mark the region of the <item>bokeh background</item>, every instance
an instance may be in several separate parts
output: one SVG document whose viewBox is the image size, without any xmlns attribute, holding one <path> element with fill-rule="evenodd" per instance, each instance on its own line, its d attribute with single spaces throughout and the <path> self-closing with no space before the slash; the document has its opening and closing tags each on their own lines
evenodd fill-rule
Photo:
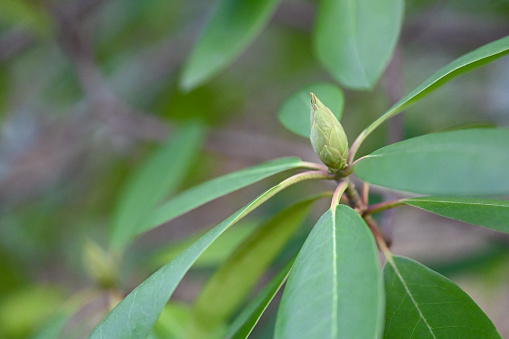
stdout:
<svg viewBox="0 0 509 339">
<path fill-rule="evenodd" d="M 214 2 L 199 0 L 123 0 L 79 0 L 57 1 L 0 0 L 0 338 L 24 338 L 36 335 L 58 321 L 62 308 L 73 314 L 65 319 L 64 337 L 86 337 L 114 303 L 181 250 L 198 233 L 214 226 L 285 175 L 275 177 L 206 205 L 137 239 L 122 258 L 113 258 L 107 247 L 108 226 L 123 188 L 131 175 L 183 122 L 200 120 L 207 128 L 206 138 L 186 175 L 180 178 L 176 192 L 213 177 L 278 157 L 297 156 L 309 161 L 318 161 L 308 141 L 285 130 L 277 121 L 277 111 L 288 96 L 303 86 L 320 81 L 333 82 L 314 57 L 310 40 L 316 1 L 283 0 L 267 26 L 248 49 L 222 73 L 190 93 L 179 89 L 179 75 L 192 47 L 210 15 Z M 404 25 L 396 52 L 381 80 L 372 91 L 345 91 L 346 102 L 342 123 L 350 140 L 400 97 L 448 62 L 475 48 L 509 34 L 509 0 L 411 0 L 406 2 Z M 477 301 L 505 337 L 509 337 L 509 237 L 405 207 L 382 216 L 380 221 L 393 240 L 393 252 L 419 260 L 455 281 Z M 381 128 L 367 140 L 360 153 L 409 137 L 466 125 L 509 126 L 509 57 L 505 57 L 456 79 Z M 317 183 L 298 185 L 259 210 L 196 265 L 172 297 L 184 310 L 193 300 L 203 282 L 232 249 L 259 222 L 299 196 L 331 187 Z M 327 205 L 319 205 L 274 266 L 278 266 L 299 248 L 309 230 Z M 270 308 L 252 337 L 270 337 L 276 307 Z"/>
</svg>

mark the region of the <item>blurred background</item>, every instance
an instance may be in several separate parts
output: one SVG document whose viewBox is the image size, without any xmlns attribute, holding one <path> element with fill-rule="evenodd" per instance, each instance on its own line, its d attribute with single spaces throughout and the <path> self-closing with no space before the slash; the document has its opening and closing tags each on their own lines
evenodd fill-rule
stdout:
<svg viewBox="0 0 509 339">
<path fill-rule="evenodd" d="M 285 130 L 277 121 L 277 110 L 297 89 L 315 82 L 334 82 L 321 67 L 311 51 L 311 33 L 316 1 L 283 0 L 267 26 L 242 55 L 224 71 L 200 87 L 187 92 L 179 89 L 179 76 L 192 47 L 206 23 L 215 3 L 208 1 L 71 0 L 59 1 L 0 0 L 0 338 L 33 338 L 59 323 L 64 327 L 64 337 L 86 337 L 113 304 L 181 250 L 202 231 L 211 228 L 285 176 L 277 176 L 213 202 L 156 229 L 137 239 L 121 258 L 111 255 L 107 247 L 108 227 L 130 177 L 181 126 L 196 120 L 206 127 L 204 141 L 170 195 L 208 179 L 278 157 L 298 156 L 307 161 L 318 161 L 308 141 Z M 397 100 L 444 65 L 468 51 L 509 34 L 509 1 L 499 0 L 407 0 L 404 24 L 396 52 L 381 80 L 372 91 L 345 91 L 345 107 L 342 122 L 351 143 L 358 133 Z M 470 294 L 494 322 L 503 336 L 509 337 L 509 238 L 504 235 L 403 207 L 382 217 L 380 222 L 393 239 L 393 252 L 421 261 L 455 281 Z M 509 57 L 504 58 L 457 78 L 372 134 L 361 150 L 361 154 L 393 141 L 459 126 L 509 126 Z M 257 223 L 287 205 L 287 199 L 332 187 L 325 184 L 302 185 L 278 196 L 273 203 L 263 207 L 198 262 L 197 267 L 188 274 L 172 298 L 178 305 L 175 317 L 193 300 L 206 278 L 234 247 Z M 318 206 L 281 256 L 279 266 L 296 251 L 319 216 L 327 208 L 326 203 Z M 252 337 L 270 337 L 276 308 L 271 306 Z"/>
</svg>

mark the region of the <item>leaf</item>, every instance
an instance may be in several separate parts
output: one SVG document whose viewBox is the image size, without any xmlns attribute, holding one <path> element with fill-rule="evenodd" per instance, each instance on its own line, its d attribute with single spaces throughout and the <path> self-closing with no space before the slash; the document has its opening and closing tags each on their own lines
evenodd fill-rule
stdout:
<svg viewBox="0 0 509 339">
<path fill-rule="evenodd" d="M 344 86 L 356 89 L 371 89 L 383 72 L 390 59 L 397 41 L 403 19 L 403 0 L 321 0 L 318 9 L 313 39 L 315 53 L 322 64 L 335 79 Z"/>
<path fill-rule="evenodd" d="M 294 261 L 292 259 L 265 287 L 242 311 L 235 319 L 230 326 L 224 337 L 234 339 L 244 339 L 248 337 L 269 305 L 288 277 Z"/>
<path fill-rule="evenodd" d="M 238 57 L 256 37 L 266 24 L 275 10 L 280 0 L 261 0 L 255 1 L 233 0 L 221 0 L 217 8 L 196 44 L 185 66 L 181 80 L 182 89 L 190 90 L 200 85 L 219 73 Z"/>
<path fill-rule="evenodd" d="M 418 198 L 405 199 L 403 202 L 408 205 L 414 206 L 438 215 L 453 219 L 488 228 L 503 232 L 509 233 L 509 200 L 500 200 L 480 198 L 444 197 L 420 197 Z"/>
<path fill-rule="evenodd" d="M 216 327 L 225 323 L 235 312 L 263 274 L 291 237 L 307 215 L 312 204 L 320 195 L 300 202 L 282 211 L 261 226 L 241 244 L 237 248 L 233 254 L 218 269 L 206 283 L 197 297 L 193 311 L 194 324 L 193 329 L 196 333 L 188 337 L 206 337 L 208 333 L 214 333 Z"/>
<path fill-rule="evenodd" d="M 386 320 L 384 338 L 501 338 L 491 321 L 467 294 L 451 281 L 426 267 L 408 258 L 394 256 L 387 260 L 384 270 L 384 278 L 386 294 Z"/>
<path fill-rule="evenodd" d="M 94 330 L 89 338 L 145 338 L 157 320 L 162 309 L 185 274 L 204 251 L 227 229 L 283 189 L 303 180 L 318 179 L 326 179 L 328 175 L 313 173 L 302 173 L 287 179 L 268 190 L 250 203 L 238 211 L 204 235 L 174 259 L 156 272 L 138 286 L 111 311 L 107 316 Z"/>
<path fill-rule="evenodd" d="M 110 227 L 110 243 L 113 248 L 120 249 L 126 245 L 137 232 L 137 225 L 160 200 L 171 192 L 175 190 L 186 174 L 199 150 L 204 136 L 204 128 L 197 124 L 189 124 L 179 128 L 174 136 L 169 139 L 144 162 L 140 166 L 127 181 L 120 195 L 115 209 Z"/>
<path fill-rule="evenodd" d="M 238 223 L 236 227 L 228 230 L 207 249 L 194 264 L 194 268 L 210 268 L 218 265 L 225 261 L 228 256 L 235 250 L 235 248 L 251 234 L 259 223 L 250 220 Z M 177 241 L 158 251 L 150 260 L 149 266 L 158 268 L 174 258 L 202 236 L 205 232 L 198 232 L 198 233 Z"/>
<path fill-rule="evenodd" d="M 467 129 L 426 135 L 407 140 L 384 147 L 359 160 L 354 168 L 355 174 L 360 178 L 370 183 L 394 189 L 422 194 L 439 195 L 498 195 L 509 194 L 509 177 L 506 172 L 509 167 L 509 154 L 506 149 L 509 144 L 509 130 L 503 129 Z"/>
<path fill-rule="evenodd" d="M 509 53 L 509 36 L 500 39 L 485 45 L 455 60 L 438 71 L 395 104 L 385 113 L 363 131 L 356 141 L 356 147 L 352 149 L 352 160 L 358 148 L 366 137 L 385 121 L 401 112 L 457 76 L 495 60 Z"/>
<path fill-rule="evenodd" d="M 327 211 L 316 224 L 299 253 L 286 284 L 276 320 L 275 338 L 375 338 L 381 333 L 383 320 L 383 301 L 382 280 L 376 247 L 373 236 L 362 219 L 354 210 L 344 205 L 339 205 L 333 210 Z"/>
<path fill-rule="evenodd" d="M 184 338 L 186 333 L 188 323 L 191 316 L 191 309 L 190 305 L 170 302 L 163 309 L 151 333 L 155 337 L 165 339 L 175 339 Z"/>
<path fill-rule="evenodd" d="M 305 167 L 303 163 L 299 158 L 293 157 L 272 160 L 253 167 L 219 177 L 198 185 L 187 190 L 172 198 L 152 211 L 146 221 L 138 225 L 137 233 L 142 233 L 171 220 L 217 198 L 230 193 L 273 175 L 287 170 Z"/>
<path fill-rule="evenodd" d="M 341 119 L 344 103 L 344 97 L 341 89 L 334 85 L 326 83 L 316 83 L 305 87 L 297 91 L 289 98 L 285 102 L 281 107 L 278 113 L 278 118 L 282 125 L 295 134 L 308 138 L 310 137 L 310 112 L 311 108 L 310 97 L 311 92 L 315 94 L 333 113 L 337 117 L 338 121 Z"/>
</svg>

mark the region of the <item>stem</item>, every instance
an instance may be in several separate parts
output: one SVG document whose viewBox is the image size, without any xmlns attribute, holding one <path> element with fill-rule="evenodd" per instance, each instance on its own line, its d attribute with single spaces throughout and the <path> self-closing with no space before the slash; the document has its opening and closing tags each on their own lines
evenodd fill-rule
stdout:
<svg viewBox="0 0 509 339">
<path fill-rule="evenodd" d="M 356 153 L 365 139 L 378 127 L 384 122 L 393 116 L 400 112 L 403 107 L 402 104 L 396 104 L 388 111 L 376 120 L 359 134 L 359 135 L 353 143 L 350 149 L 347 163 L 351 165 L 355 157 Z"/>
<path fill-rule="evenodd" d="M 406 199 L 399 199 L 397 200 L 393 200 L 374 204 L 370 206 L 365 210 L 364 215 L 368 215 L 380 212 L 389 209 L 403 205 L 404 205 L 404 200 Z"/>
<path fill-rule="evenodd" d="M 369 184 L 365 182 L 364 181 L 361 194 L 362 196 L 362 201 L 365 206 L 367 206 L 369 203 Z"/>
<path fill-rule="evenodd" d="M 363 201 L 360 197 L 353 183 L 348 182 L 348 186 L 346 188 L 346 194 L 350 201 L 350 206 L 354 208 L 362 217 L 365 221 L 369 227 L 374 236 L 377 243 L 380 249 L 384 254 L 385 258 L 386 257 L 389 261 L 392 255 L 389 250 L 389 246 L 383 234 L 377 224 L 375 220 L 369 215 L 365 213 L 367 210 L 366 206 Z"/>
<path fill-rule="evenodd" d="M 300 167 L 303 168 L 312 169 L 322 171 L 328 171 L 328 168 L 324 165 L 319 164 L 311 162 L 302 161 Z"/>
<path fill-rule="evenodd" d="M 368 225 L 374 236 L 377 244 L 387 260 L 391 260 L 392 256 L 392 254 L 389 249 L 389 247 L 382 232 L 380 230 L 377 224 L 374 219 L 370 216 L 364 216 L 363 218 Z"/>
<path fill-rule="evenodd" d="M 346 181 L 342 181 L 337 187 L 334 193 L 331 203 L 331 209 L 335 208 L 339 203 L 339 201 L 347 188 L 349 184 L 350 183 Z"/>
<path fill-rule="evenodd" d="M 366 210 L 366 206 L 363 202 L 358 193 L 353 183 L 349 182 L 349 184 L 346 189 L 346 194 L 350 202 L 350 206 L 356 210 L 362 216 L 365 210 Z"/>
</svg>

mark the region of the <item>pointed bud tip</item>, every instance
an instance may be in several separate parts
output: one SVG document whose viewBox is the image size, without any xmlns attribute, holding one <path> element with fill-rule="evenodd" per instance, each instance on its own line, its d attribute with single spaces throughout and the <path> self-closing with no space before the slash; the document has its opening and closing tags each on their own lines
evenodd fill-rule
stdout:
<svg viewBox="0 0 509 339">
<path fill-rule="evenodd" d="M 317 98 L 314 93 L 310 92 L 311 100 L 311 105 L 314 110 L 318 109 L 317 108 Z"/>
</svg>

